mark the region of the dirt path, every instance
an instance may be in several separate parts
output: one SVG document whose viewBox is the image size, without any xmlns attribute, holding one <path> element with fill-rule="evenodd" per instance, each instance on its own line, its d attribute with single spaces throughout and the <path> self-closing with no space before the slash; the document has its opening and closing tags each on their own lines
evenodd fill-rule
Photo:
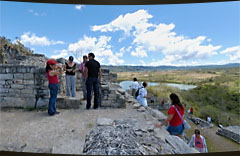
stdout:
<svg viewBox="0 0 240 156">
<path fill-rule="evenodd" d="M 60 110 L 60 115 L 56 115 L 52 117 L 48 116 L 46 111 L 39 111 L 41 112 L 34 111 L 18 110 L 2 111 L 0 114 L 0 150 L 17 151 L 29 152 L 52 153 L 59 153 L 78 154 L 82 153 L 86 134 L 96 125 L 96 120 L 99 118 L 124 119 L 133 118 L 138 120 L 140 124 L 144 124 L 144 113 L 140 113 L 133 109 L 103 109 L 93 110 L 80 109 L 76 110 Z"/>
</svg>

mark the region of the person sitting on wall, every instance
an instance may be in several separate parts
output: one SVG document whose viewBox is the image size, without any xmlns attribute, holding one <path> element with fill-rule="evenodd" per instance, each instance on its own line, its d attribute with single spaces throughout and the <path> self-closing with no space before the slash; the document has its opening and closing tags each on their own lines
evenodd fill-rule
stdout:
<svg viewBox="0 0 240 156">
<path fill-rule="evenodd" d="M 55 60 L 51 59 L 47 61 L 46 70 L 46 75 L 48 79 L 49 85 L 48 85 L 50 92 L 50 96 L 48 108 L 48 113 L 51 117 L 52 116 L 56 114 L 58 114 L 61 112 L 57 112 L 56 109 L 56 102 L 58 91 L 58 83 L 59 83 L 58 79 L 58 75 L 61 75 L 63 72 L 62 68 L 62 64 L 57 65 L 57 62 Z M 56 70 L 59 69 L 59 71 Z"/>
<path fill-rule="evenodd" d="M 72 61 L 74 60 L 73 56 L 70 56 L 69 59 L 69 61 L 65 63 L 64 68 L 64 69 L 66 72 L 66 90 L 67 88 L 66 96 L 70 96 L 70 91 L 73 98 L 74 97 L 76 96 L 76 84 L 75 73 L 77 70 L 76 65 L 77 64 Z"/>
<path fill-rule="evenodd" d="M 138 84 L 137 78 L 133 78 L 132 87 L 132 95 L 135 99 L 136 98 L 138 97 L 135 97 L 136 91 L 140 88 L 139 83 Z"/>
<path fill-rule="evenodd" d="M 188 147 L 193 147 L 199 151 L 201 153 L 207 153 L 208 151 L 205 138 L 201 135 L 200 134 L 200 130 L 196 129 L 195 130 L 194 135 L 192 135 L 192 137 L 188 144 L 190 146 Z"/>
<path fill-rule="evenodd" d="M 139 89 L 139 93 L 137 97 L 137 101 L 144 107 L 148 106 L 147 105 L 147 98 L 146 100 L 147 96 L 147 92 L 146 88 L 148 84 L 146 84 L 148 83 L 144 81 L 142 85 L 143 85 L 143 87 Z"/>
</svg>

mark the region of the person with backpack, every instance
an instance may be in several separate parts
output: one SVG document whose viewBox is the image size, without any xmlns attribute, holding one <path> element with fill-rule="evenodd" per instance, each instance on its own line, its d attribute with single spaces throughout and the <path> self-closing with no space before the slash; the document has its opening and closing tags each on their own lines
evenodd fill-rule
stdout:
<svg viewBox="0 0 240 156">
<path fill-rule="evenodd" d="M 188 147 L 193 147 L 201 153 L 207 153 L 208 151 L 205 138 L 201 135 L 200 134 L 200 130 L 196 129 L 195 128 L 195 133 L 196 134 L 192 135 L 192 137 L 188 144 L 190 146 Z"/>
<path fill-rule="evenodd" d="M 169 123 L 167 129 L 166 129 L 171 135 L 175 135 L 181 138 L 182 138 L 183 130 L 184 132 L 183 120 L 182 120 L 184 112 L 184 108 L 180 101 L 179 97 L 174 93 L 172 93 L 171 95 L 170 93 L 171 106 L 168 111 L 168 117 L 164 120 L 162 124 L 158 123 L 155 124 L 156 127 L 160 127 Z"/>
<path fill-rule="evenodd" d="M 143 83 L 143 87 L 139 88 L 136 93 L 137 101 L 144 107 L 148 106 L 147 105 L 147 98 L 146 100 L 147 96 L 147 92 L 146 88 L 147 86 L 147 82 L 144 81 Z"/>
<path fill-rule="evenodd" d="M 50 96 L 48 108 L 48 113 L 51 117 L 52 116 L 56 114 L 58 114 L 60 113 L 56 111 L 56 102 L 58 91 L 58 84 L 59 80 L 58 79 L 58 75 L 61 75 L 63 72 L 61 63 L 60 65 L 57 65 L 57 62 L 55 60 L 51 59 L 47 61 L 46 70 L 46 75 L 48 79 L 49 85 L 48 85 L 50 92 Z M 58 68 L 59 70 L 59 71 L 57 70 Z"/>
<path fill-rule="evenodd" d="M 137 80 L 137 78 L 133 78 L 132 87 L 131 85 L 132 89 L 132 95 L 135 99 L 136 97 L 135 95 L 137 91 L 140 87 L 139 84 Z"/>
</svg>

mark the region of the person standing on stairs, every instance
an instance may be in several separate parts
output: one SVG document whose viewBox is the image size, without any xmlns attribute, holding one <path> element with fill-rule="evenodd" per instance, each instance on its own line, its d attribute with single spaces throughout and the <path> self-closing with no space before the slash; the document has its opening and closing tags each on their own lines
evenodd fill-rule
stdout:
<svg viewBox="0 0 240 156">
<path fill-rule="evenodd" d="M 70 56 L 68 62 L 66 62 L 64 66 L 64 70 L 66 71 L 66 90 L 67 88 L 66 96 L 70 96 L 70 92 L 71 94 L 71 96 L 74 97 L 76 96 L 76 82 L 75 73 L 78 69 L 76 67 L 76 63 L 73 62 L 74 59 L 73 56 Z"/>
</svg>

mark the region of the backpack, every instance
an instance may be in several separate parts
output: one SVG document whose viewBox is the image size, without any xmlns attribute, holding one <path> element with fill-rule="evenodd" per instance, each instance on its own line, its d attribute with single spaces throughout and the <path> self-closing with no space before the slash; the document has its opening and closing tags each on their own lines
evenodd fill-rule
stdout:
<svg viewBox="0 0 240 156">
<path fill-rule="evenodd" d="M 143 87 L 140 88 L 139 87 L 135 94 L 135 96 L 136 98 L 139 94 L 140 89 L 142 89 Z"/>
</svg>

